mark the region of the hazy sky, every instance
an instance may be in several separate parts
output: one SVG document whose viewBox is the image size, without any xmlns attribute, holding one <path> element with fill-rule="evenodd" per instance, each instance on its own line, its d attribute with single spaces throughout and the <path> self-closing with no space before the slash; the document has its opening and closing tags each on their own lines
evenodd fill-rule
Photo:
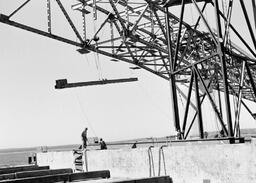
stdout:
<svg viewBox="0 0 256 183">
<path fill-rule="evenodd" d="M 115 78 L 138 77 L 138 82 L 76 88 L 72 89 L 54 90 L 55 80 L 66 78 L 71 82 L 98 80 L 99 73 L 95 64 L 95 54 L 81 55 L 77 52 L 75 47 L 6 25 L 0 23 L 0 81 L 1 85 L 0 96 L 0 148 L 69 144 L 81 142 L 81 133 L 85 126 L 89 128 L 88 135 L 101 137 L 108 141 L 142 137 L 161 136 L 166 136 L 174 133 L 173 123 L 171 121 L 170 96 L 168 82 L 142 70 L 129 70 L 130 65 L 122 62 L 114 63 L 109 61 L 110 59 L 103 56 L 99 56 L 102 67 L 102 75 L 107 79 Z M 23 22 L 28 22 L 38 26 L 42 25 L 46 26 L 46 4 L 38 1 L 34 1 L 13 19 Z M 0 0 L 0 12 L 7 14 L 14 10 L 21 1 L 12 1 Z M 57 25 L 54 30 L 63 30 L 63 34 L 70 34 L 67 30 L 62 29 L 68 26 L 63 26 L 63 16 L 53 19 Z M 243 113 L 247 123 L 241 127 L 255 127 L 255 121 L 248 114 Z M 205 127 L 216 130 L 216 123 Z M 185 101 L 179 96 L 182 111 Z M 213 113 L 210 108 L 208 116 Z M 210 120 L 215 121 L 215 117 Z"/>
</svg>

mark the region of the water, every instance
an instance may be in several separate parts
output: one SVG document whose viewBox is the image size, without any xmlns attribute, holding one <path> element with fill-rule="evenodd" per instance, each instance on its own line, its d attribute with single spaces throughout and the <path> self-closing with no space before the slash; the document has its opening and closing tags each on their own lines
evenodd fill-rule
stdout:
<svg viewBox="0 0 256 183">
<path fill-rule="evenodd" d="M 0 167 L 6 167 L 11 166 L 24 165 L 28 164 L 28 157 L 31 155 L 30 152 L 17 152 L 13 153 L 0 153 Z"/>
<path fill-rule="evenodd" d="M 62 146 L 44 147 L 20 148 L 10 149 L 0 149 L 0 167 L 21 166 L 19 165 L 28 165 L 28 158 L 34 154 L 38 152 L 41 152 L 45 150 L 48 151 L 65 151 L 75 149 L 73 148 L 78 147 L 78 145 L 66 145 Z"/>
</svg>

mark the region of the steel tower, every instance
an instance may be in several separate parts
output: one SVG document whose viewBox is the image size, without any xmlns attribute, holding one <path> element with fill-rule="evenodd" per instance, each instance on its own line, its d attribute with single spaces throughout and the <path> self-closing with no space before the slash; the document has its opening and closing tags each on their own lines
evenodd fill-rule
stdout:
<svg viewBox="0 0 256 183">
<path fill-rule="evenodd" d="M 199 137 L 204 139 L 204 124 L 202 104 L 208 98 L 226 137 L 240 137 L 240 112 L 242 105 L 254 118 L 255 116 L 244 100 L 256 101 L 256 88 L 255 84 L 256 78 L 256 46 L 255 33 L 256 9 L 254 0 L 250 2 L 227 0 L 138 0 L 79 0 L 74 4 L 58 0 L 45 0 L 45 8 L 47 24 L 45 30 L 36 28 L 16 20 L 21 10 L 33 0 L 27 0 L 8 15 L 0 13 L 0 22 L 78 47 L 79 53 L 84 54 L 94 52 L 110 57 L 112 61 L 122 61 L 136 65 L 134 69 L 144 69 L 164 79 L 169 81 L 170 85 L 173 122 L 180 139 L 186 139 L 196 118 L 199 128 Z M 53 31 L 54 26 L 52 19 L 53 3 L 55 4 L 54 8 L 59 8 L 77 40 L 72 40 L 67 37 Z M 185 111 L 183 117 L 179 113 L 179 105 L 177 99 L 177 92 L 179 92 L 179 83 L 187 84 L 188 88 L 186 95 Z M 232 18 L 238 7 L 244 17 L 241 17 L 242 25 L 246 27 L 249 32 L 249 43 L 242 32 L 232 24 Z M 214 101 L 211 93 L 212 89 L 224 93 L 224 100 L 219 96 L 219 101 Z M 234 115 L 231 111 L 230 94 L 237 98 Z M 188 114 L 192 107 L 195 112 L 193 119 L 188 122 Z M 233 40 L 238 40 L 246 51 L 237 46 Z M 92 28 L 93 22 L 100 22 L 99 26 Z M 191 94 L 195 97 L 195 105 L 192 105 Z M 191 16 L 196 17 L 193 21 L 187 21 Z M 76 25 L 74 20 L 80 19 L 80 24 Z M 206 11 L 211 14 L 210 18 L 206 16 Z M 254 16 L 249 16 L 249 8 Z M 221 103 L 225 103 L 225 108 L 221 107 Z"/>
</svg>

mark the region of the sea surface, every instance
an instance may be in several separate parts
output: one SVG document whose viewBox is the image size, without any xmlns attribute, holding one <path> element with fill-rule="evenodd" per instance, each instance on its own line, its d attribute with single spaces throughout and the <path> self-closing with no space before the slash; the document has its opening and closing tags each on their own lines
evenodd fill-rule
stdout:
<svg viewBox="0 0 256 183">
<path fill-rule="evenodd" d="M 31 155 L 30 152 L 16 152 L 12 153 L 0 153 L 0 167 L 6 167 L 20 165 L 24 165 L 28 164 L 28 157 Z"/>
<path fill-rule="evenodd" d="M 28 165 L 29 163 L 28 159 L 30 158 L 28 157 L 34 156 L 36 153 L 46 151 L 66 151 L 71 150 L 77 147 L 79 147 L 79 145 L 75 144 L 73 145 L 69 145 L 57 146 L 47 147 L 45 146 L 41 147 L 23 148 L 2 149 L 0 149 L 0 167 L 7 167 L 24 165 Z"/>
<path fill-rule="evenodd" d="M 6 167 L 18 165 L 24 165 L 28 164 L 28 157 L 32 155 L 35 151 L 36 153 L 36 149 L 32 150 L 31 148 L 21 148 L 19 149 L 8 149 L 0 150 L 0 167 Z"/>
</svg>

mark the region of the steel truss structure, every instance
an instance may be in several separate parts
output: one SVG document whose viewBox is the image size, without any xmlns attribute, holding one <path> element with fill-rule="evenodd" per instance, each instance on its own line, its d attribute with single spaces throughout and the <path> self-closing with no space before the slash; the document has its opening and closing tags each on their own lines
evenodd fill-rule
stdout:
<svg viewBox="0 0 256 183">
<path fill-rule="evenodd" d="M 239 121 L 241 106 L 245 107 L 250 114 L 254 116 L 253 112 L 248 108 L 244 99 L 256 102 L 256 88 L 255 84 L 256 78 L 256 41 L 252 24 L 256 17 L 249 17 L 245 3 L 241 0 L 225 0 L 228 5 L 226 11 L 222 10 L 219 4 L 220 0 L 99 0 L 77 0 L 77 4 L 69 4 L 72 8 L 81 18 L 82 25 L 80 31 L 74 23 L 74 19 L 60 0 L 45 0 L 47 16 L 47 30 L 43 30 L 15 21 L 16 14 L 33 0 L 28 0 L 21 4 L 11 15 L 0 14 L 0 22 L 69 44 L 79 47 L 78 51 L 82 54 L 96 52 L 112 58 L 112 61 L 122 61 L 134 64 L 136 68 L 142 68 L 169 81 L 170 85 L 172 102 L 172 114 L 174 118 L 174 126 L 181 139 L 186 139 L 196 118 L 198 122 L 200 138 L 204 138 L 204 121 L 202 117 L 202 104 L 207 96 L 225 135 L 229 137 L 240 137 Z M 53 3 L 57 4 L 76 37 L 78 41 L 72 40 L 53 32 L 52 11 Z M 249 45 L 242 35 L 231 22 L 232 12 L 235 3 L 238 3 L 243 13 L 244 25 L 248 28 L 253 47 Z M 177 99 L 178 83 L 184 83 L 188 85 L 188 92 L 185 96 L 187 100 L 184 114 L 181 118 Z M 193 7 L 199 16 L 194 24 L 188 23 L 184 20 L 187 5 Z M 212 88 L 224 93 L 225 110 L 221 106 L 222 100 L 220 96 L 218 102 L 214 102 L 211 92 Z M 204 13 L 206 6 L 214 12 L 214 18 L 215 29 L 211 26 Z M 230 34 L 235 36 L 248 50 L 249 54 L 237 47 L 232 41 Z M 88 19 L 90 15 L 94 21 L 101 22 L 99 26 L 93 31 L 88 27 Z M 236 111 L 232 114 L 230 105 L 230 94 L 237 97 Z M 192 121 L 188 122 L 188 114 L 193 105 L 196 112 Z M 170 9 L 174 7 L 180 10 L 176 16 Z M 252 9 L 255 16 L 256 14 L 255 1 L 252 0 Z M 195 94 L 195 105 L 191 104 L 191 94 Z M 204 30 L 199 28 L 199 24 L 204 26 Z M 199 85 L 203 87 L 202 91 Z"/>
</svg>

